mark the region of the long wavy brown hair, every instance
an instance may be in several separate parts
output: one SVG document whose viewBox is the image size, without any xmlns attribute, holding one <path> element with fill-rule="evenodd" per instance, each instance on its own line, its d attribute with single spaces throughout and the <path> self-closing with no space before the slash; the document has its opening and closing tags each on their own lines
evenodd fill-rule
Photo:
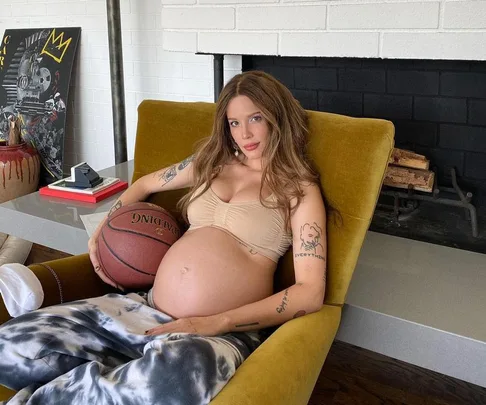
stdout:
<svg viewBox="0 0 486 405">
<path fill-rule="evenodd" d="M 259 109 L 268 124 L 270 134 L 262 155 L 264 165 L 262 171 L 262 181 L 260 189 L 260 202 L 264 207 L 282 209 L 288 231 L 290 227 L 290 217 L 303 198 L 302 184 L 318 183 L 318 175 L 311 165 L 306 152 L 308 129 L 307 116 L 306 112 L 285 86 L 269 74 L 259 71 L 250 71 L 234 76 L 224 87 L 218 99 L 211 137 L 204 139 L 197 149 L 193 162 L 194 184 L 190 191 L 179 201 L 178 207 L 187 221 L 187 208 L 193 196 L 197 198 L 207 190 L 224 165 L 234 160 L 234 144 L 227 117 L 228 104 L 235 96 L 246 95 Z M 275 202 L 265 201 L 262 196 L 263 186 L 268 187 L 275 197 Z M 204 184 L 204 186 L 198 196 L 193 193 Z"/>
</svg>

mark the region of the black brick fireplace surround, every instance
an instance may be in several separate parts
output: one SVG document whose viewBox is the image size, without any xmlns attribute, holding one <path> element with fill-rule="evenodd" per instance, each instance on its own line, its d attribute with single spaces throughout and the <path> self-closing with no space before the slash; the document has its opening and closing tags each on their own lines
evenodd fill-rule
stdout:
<svg viewBox="0 0 486 405">
<path fill-rule="evenodd" d="M 404 221 L 398 221 L 389 213 L 377 209 L 371 228 L 377 231 L 486 253 L 486 62 L 464 61 L 335 58 L 243 56 L 243 70 L 262 70 L 270 73 L 286 85 L 306 109 L 338 113 L 356 117 L 371 117 L 389 119 L 394 123 L 396 131 L 395 139 L 397 147 L 409 149 L 427 156 L 437 171 L 439 185 L 450 186 L 450 169 L 455 167 L 460 187 L 473 193 L 473 203 L 478 208 L 480 237 L 472 238 L 470 223 L 465 217 L 463 209 L 424 203 L 417 212 Z"/>
</svg>

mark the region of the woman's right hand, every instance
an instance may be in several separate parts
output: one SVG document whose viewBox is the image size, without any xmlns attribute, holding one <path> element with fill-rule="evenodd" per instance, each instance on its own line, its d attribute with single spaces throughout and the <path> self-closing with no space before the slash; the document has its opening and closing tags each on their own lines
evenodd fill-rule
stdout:
<svg viewBox="0 0 486 405">
<path fill-rule="evenodd" d="M 89 257 L 92 264 L 96 273 L 100 278 L 105 283 L 123 291 L 123 288 L 119 286 L 105 274 L 104 270 L 99 262 L 97 251 L 98 251 L 98 234 L 94 234 L 88 241 L 88 247 Z"/>
</svg>

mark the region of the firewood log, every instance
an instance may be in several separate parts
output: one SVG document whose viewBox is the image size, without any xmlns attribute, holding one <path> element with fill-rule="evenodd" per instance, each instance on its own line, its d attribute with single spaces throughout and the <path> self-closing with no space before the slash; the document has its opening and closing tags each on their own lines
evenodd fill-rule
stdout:
<svg viewBox="0 0 486 405">
<path fill-rule="evenodd" d="M 414 190 L 428 192 L 432 192 L 433 190 L 434 179 L 435 173 L 429 170 L 415 169 L 389 165 L 386 171 L 384 182 L 385 185 L 400 188 L 407 189 L 411 186 Z"/>
<path fill-rule="evenodd" d="M 429 160 L 423 155 L 418 154 L 411 151 L 397 148 L 394 148 L 392 155 L 390 158 L 389 163 L 394 165 L 427 170 L 429 169 Z"/>
</svg>

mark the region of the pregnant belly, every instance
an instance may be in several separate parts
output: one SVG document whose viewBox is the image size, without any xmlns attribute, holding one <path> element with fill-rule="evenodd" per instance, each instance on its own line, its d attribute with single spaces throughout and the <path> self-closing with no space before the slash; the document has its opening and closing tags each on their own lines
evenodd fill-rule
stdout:
<svg viewBox="0 0 486 405">
<path fill-rule="evenodd" d="M 205 227 L 187 232 L 169 249 L 159 267 L 154 284 L 153 296 L 156 306 L 162 311 L 176 318 L 195 316 L 207 316 L 219 313 L 242 306 L 246 304 L 260 300 L 272 294 L 273 284 L 273 275 L 276 265 L 273 261 L 259 254 L 252 254 L 232 236 L 223 230 L 212 227 Z"/>
</svg>

